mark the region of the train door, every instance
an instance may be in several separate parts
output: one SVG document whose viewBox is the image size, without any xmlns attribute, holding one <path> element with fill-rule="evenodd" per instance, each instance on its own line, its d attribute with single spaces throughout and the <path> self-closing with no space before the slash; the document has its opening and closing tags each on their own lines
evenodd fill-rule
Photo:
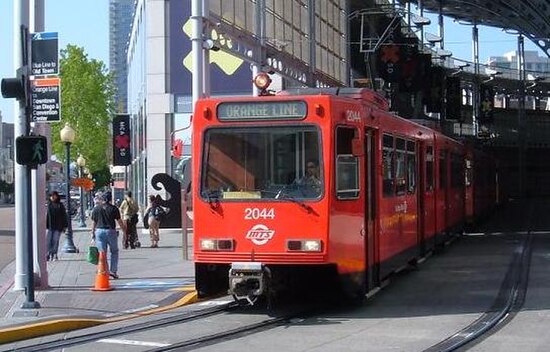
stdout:
<svg viewBox="0 0 550 352">
<path fill-rule="evenodd" d="M 439 156 L 439 170 L 440 188 L 442 193 L 443 207 L 444 211 L 443 212 L 444 217 L 443 226 L 443 232 L 446 234 L 448 230 L 450 220 L 449 217 L 449 191 L 448 168 L 448 163 L 447 150 L 441 149 Z"/>
<path fill-rule="evenodd" d="M 364 167 L 365 167 L 363 174 L 365 178 L 366 201 L 365 208 L 365 237 L 366 260 L 367 268 L 367 292 L 379 285 L 379 269 L 377 264 L 378 260 L 377 243 L 377 238 L 375 226 L 376 201 L 375 184 L 375 161 L 375 135 L 373 130 L 367 130 L 365 133 L 365 150 L 366 150 Z"/>
<path fill-rule="evenodd" d="M 422 157 L 421 170 L 423 178 L 420 183 L 422 191 L 421 194 L 421 199 L 423 199 L 423 210 L 420 212 L 423 224 L 423 239 L 424 243 L 423 248 L 425 251 L 429 251 L 433 249 L 435 245 L 434 241 L 437 225 L 437 218 L 436 203 L 434 169 L 435 162 L 434 155 L 434 148 L 433 144 L 426 143 L 421 150 Z"/>
<path fill-rule="evenodd" d="M 417 227 L 418 225 L 417 235 L 420 255 L 422 256 L 426 251 L 425 240 L 426 242 L 426 233 L 425 229 L 426 225 L 426 212 L 425 195 L 426 191 L 425 182 L 426 175 L 425 164 L 426 160 L 425 149 L 425 142 L 419 142 L 418 147 L 417 160 L 419 161 L 418 186 L 418 218 Z"/>
</svg>

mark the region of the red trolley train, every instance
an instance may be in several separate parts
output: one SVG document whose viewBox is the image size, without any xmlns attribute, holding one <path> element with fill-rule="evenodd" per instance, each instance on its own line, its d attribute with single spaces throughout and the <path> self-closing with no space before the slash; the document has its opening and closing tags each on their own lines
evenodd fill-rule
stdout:
<svg viewBox="0 0 550 352">
<path fill-rule="evenodd" d="M 362 297 L 380 284 L 381 279 L 432 249 L 450 233 L 494 205 L 496 192 L 494 166 L 488 157 L 436 131 L 389 113 L 387 102 L 379 95 L 367 89 L 340 88 L 336 89 L 303 89 L 282 92 L 275 96 L 203 99 L 197 102 L 193 118 L 193 166 L 194 254 L 196 273 L 196 286 L 200 296 L 227 290 L 237 299 L 247 299 L 252 302 L 258 296 L 300 283 L 304 280 L 330 282 L 329 277 L 338 278 L 346 292 Z"/>
</svg>

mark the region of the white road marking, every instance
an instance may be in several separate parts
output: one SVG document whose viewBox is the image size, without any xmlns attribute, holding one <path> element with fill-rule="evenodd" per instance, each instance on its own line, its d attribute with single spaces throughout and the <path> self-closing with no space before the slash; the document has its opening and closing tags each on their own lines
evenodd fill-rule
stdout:
<svg viewBox="0 0 550 352">
<path fill-rule="evenodd" d="M 131 345 L 137 346 L 158 347 L 166 347 L 171 345 L 169 344 L 152 342 L 142 341 L 131 340 L 115 339 L 102 339 L 97 341 L 99 342 L 116 344 Z"/>
<path fill-rule="evenodd" d="M 233 300 L 222 300 L 218 301 L 208 301 L 200 303 L 199 306 L 215 306 L 227 304 L 233 302 Z"/>
</svg>

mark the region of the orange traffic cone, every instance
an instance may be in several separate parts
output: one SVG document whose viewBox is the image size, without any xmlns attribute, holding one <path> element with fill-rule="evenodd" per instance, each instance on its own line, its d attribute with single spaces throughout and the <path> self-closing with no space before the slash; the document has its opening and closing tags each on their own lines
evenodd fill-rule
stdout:
<svg viewBox="0 0 550 352">
<path fill-rule="evenodd" d="M 109 291 L 114 289 L 110 285 L 109 278 L 109 274 L 106 269 L 107 269 L 107 260 L 105 251 L 99 251 L 99 259 L 97 267 L 97 272 L 95 282 L 95 287 L 91 291 Z"/>
</svg>

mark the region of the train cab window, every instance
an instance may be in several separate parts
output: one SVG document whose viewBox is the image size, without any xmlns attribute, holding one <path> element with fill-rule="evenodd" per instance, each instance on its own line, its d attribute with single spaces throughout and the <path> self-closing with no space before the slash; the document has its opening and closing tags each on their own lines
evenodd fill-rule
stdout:
<svg viewBox="0 0 550 352">
<path fill-rule="evenodd" d="M 356 134 L 356 129 L 354 128 L 338 127 L 336 131 L 336 194 L 339 199 L 353 199 L 359 197 L 359 165 L 358 158 L 352 154 L 352 141 Z"/>
<path fill-rule="evenodd" d="M 426 191 L 433 191 L 434 189 L 434 153 L 433 148 L 432 146 L 428 146 L 426 150 Z"/>
<path fill-rule="evenodd" d="M 395 173 L 396 195 L 404 195 L 407 187 L 406 182 L 406 141 L 400 138 L 396 138 L 395 162 Z"/>
<path fill-rule="evenodd" d="M 389 135 L 383 134 L 383 148 L 382 152 L 383 164 L 383 196 L 390 197 L 394 195 L 394 137 Z"/>
<path fill-rule="evenodd" d="M 415 142 L 411 141 L 407 141 L 407 174 L 406 172 L 407 178 L 407 192 L 411 194 L 415 193 L 416 187 L 416 147 Z"/>
<path fill-rule="evenodd" d="M 270 199 L 280 201 L 287 199 L 316 199 L 322 197 L 324 186 L 323 168 L 320 141 L 320 132 L 315 126 L 307 126 L 272 127 L 222 128 L 213 128 L 206 131 L 201 176 L 201 195 L 204 200 Z"/>
<path fill-rule="evenodd" d="M 446 153 L 443 149 L 439 154 L 439 188 L 442 189 L 447 187 L 447 168 Z"/>
</svg>

